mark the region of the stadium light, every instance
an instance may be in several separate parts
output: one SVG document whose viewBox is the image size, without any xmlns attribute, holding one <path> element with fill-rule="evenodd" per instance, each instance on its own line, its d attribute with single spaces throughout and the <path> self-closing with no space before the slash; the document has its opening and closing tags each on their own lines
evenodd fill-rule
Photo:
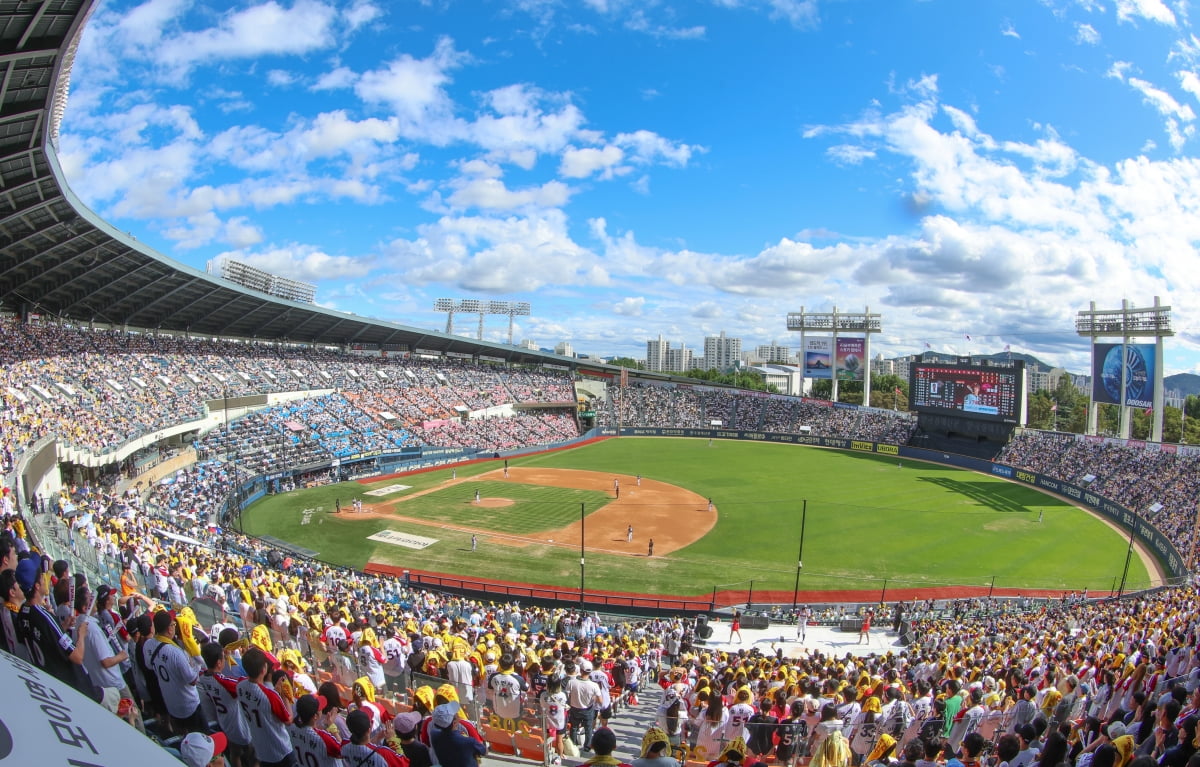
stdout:
<svg viewBox="0 0 1200 767">
<path fill-rule="evenodd" d="M 483 340 L 485 315 L 509 316 L 508 344 L 512 346 L 514 330 L 514 316 L 530 316 L 531 307 L 528 302 L 512 302 L 492 300 L 439 298 L 434 301 L 434 310 L 448 313 L 446 334 L 453 335 L 453 318 L 455 313 L 466 313 L 478 315 L 477 340 Z"/>
</svg>

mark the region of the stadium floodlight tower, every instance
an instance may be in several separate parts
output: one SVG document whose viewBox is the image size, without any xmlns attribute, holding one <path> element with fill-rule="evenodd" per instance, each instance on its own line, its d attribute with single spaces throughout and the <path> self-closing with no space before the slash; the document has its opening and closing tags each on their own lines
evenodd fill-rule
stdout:
<svg viewBox="0 0 1200 767">
<path fill-rule="evenodd" d="M 839 364 L 838 357 L 838 334 L 854 336 L 863 335 L 863 351 L 861 357 L 856 359 L 857 355 L 847 355 L 842 360 L 840 369 L 853 373 L 861 369 L 864 389 L 863 404 L 869 407 L 871 378 L 870 353 L 870 334 L 882 332 L 881 314 L 870 312 L 867 306 L 863 313 L 851 312 L 840 312 L 835 305 L 832 312 L 806 312 L 803 306 L 799 312 L 787 313 L 787 330 L 801 332 L 800 345 L 803 366 L 805 357 L 805 334 L 811 332 L 832 336 L 831 350 L 832 360 L 830 375 L 832 385 L 831 400 L 838 401 Z"/>
<path fill-rule="evenodd" d="M 514 331 L 514 318 L 517 316 L 530 316 L 531 310 L 531 305 L 527 302 L 490 301 L 488 307 L 488 314 L 508 316 L 509 320 L 508 333 L 508 343 L 511 347 L 513 343 Z"/>
<path fill-rule="evenodd" d="M 1114 310 L 1097 310 L 1095 301 L 1091 302 L 1089 310 L 1078 312 L 1076 320 L 1076 334 L 1092 339 L 1092 381 L 1087 433 L 1094 436 L 1098 430 L 1097 402 L 1120 406 L 1119 437 L 1129 439 L 1131 432 L 1131 407 L 1146 408 L 1146 390 L 1150 389 L 1151 397 L 1148 401 L 1152 416 L 1151 441 L 1162 442 L 1164 397 L 1163 366 L 1163 338 L 1175 335 L 1171 327 L 1170 306 L 1162 306 L 1157 295 L 1152 307 L 1134 308 L 1128 300 L 1122 300 L 1122 308 Z M 1148 345 L 1132 344 L 1131 339 L 1154 338 L 1153 350 L 1147 349 Z M 1120 343 L 1098 344 L 1100 338 L 1120 338 Z"/>
<path fill-rule="evenodd" d="M 453 335 L 453 319 L 455 313 L 478 314 L 477 340 L 483 340 L 485 315 L 509 316 L 509 326 L 508 343 L 512 346 L 513 332 L 513 317 L 518 316 L 529 316 L 531 309 L 530 304 L 526 302 L 486 301 L 478 299 L 465 299 L 457 300 L 446 298 L 435 299 L 434 310 L 448 312 L 446 334 Z"/>
<path fill-rule="evenodd" d="M 453 334 L 453 321 L 455 313 L 479 314 L 479 338 L 482 339 L 483 313 L 485 309 L 484 302 L 477 299 L 466 299 L 458 300 L 443 298 L 435 299 L 434 311 L 444 311 L 448 313 L 446 332 L 449 336 Z"/>
<path fill-rule="evenodd" d="M 448 336 L 453 334 L 453 321 L 455 312 L 459 310 L 459 304 L 455 300 L 448 298 L 440 298 L 435 300 L 434 307 L 435 311 L 444 312 L 448 314 L 445 332 Z"/>
</svg>

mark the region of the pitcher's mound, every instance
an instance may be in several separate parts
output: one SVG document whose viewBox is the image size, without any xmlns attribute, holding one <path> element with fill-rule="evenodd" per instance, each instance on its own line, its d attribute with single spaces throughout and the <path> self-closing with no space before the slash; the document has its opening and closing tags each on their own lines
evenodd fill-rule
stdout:
<svg viewBox="0 0 1200 767">
<path fill-rule="evenodd" d="M 488 498 L 484 497 L 476 504 L 472 503 L 481 507 L 488 508 L 494 508 L 511 506 L 515 503 L 512 499 L 502 498 Z"/>
</svg>

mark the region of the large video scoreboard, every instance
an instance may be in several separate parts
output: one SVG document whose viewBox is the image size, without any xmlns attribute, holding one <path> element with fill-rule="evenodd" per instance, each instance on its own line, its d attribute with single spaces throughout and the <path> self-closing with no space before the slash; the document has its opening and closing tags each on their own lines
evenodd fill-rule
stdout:
<svg viewBox="0 0 1200 767">
<path fill-rule="evenodd" d="M 982 362 L 972 362 L 967 358 L 962 358 L 956 363 L 915 363 L 911 369 L 910 392 L 910 405 L 915 411 L 954 415 L 1017 424 L 1024 423 L 1024 362 L 1019 360 L 1001 365 Z"/>
</svg>

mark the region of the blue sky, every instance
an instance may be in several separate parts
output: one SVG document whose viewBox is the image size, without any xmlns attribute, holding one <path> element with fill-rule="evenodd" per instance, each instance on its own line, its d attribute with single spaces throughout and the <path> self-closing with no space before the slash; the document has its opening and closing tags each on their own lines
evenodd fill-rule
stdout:
<svg viewBox="0 0 1200 767">
<path fill-rule="evenodd" d="M 1172 307 L 1176 337 L 1167 342 L 1166 372 L 1200 372 L 1200 169 L 1194 123 L 1200 104 L 1200 46 L 1185 2 L 1166 0 L 726 0 L 662 2 L 520 0 L 397 2 L 298 0 L 241 3 L 101 0 L 82 35 L 60 142 L 60 158 L 76 193 L 104 217 L 170 257 L 199 268 L 221 254 L 318 285 L 319 304 L 430 329 L 445 327 L 435 297 L 530 301 L 533 315 L 518 322 L 517 335 L 547 346 L 569 340 L 577 351 L 643 357 L 646 339 L 660 335 L 700 352 L 703 337 L 724 330 L 750 348 L 773 341 L 797 347 L 784 322 L 787 311 L 871 308 L 884 316 L 872 349 L 890 356 L 933 349 L 954 352 L 1024 351 L 1081 372 L 1087 368 L 1088 346 L 1073 333 L 1075 314 L 1094 299 L 1101 308 L 1150 304 L 1156 295 Z M 486 326 L 493 341 L 507 338 L 507 320 L 494 317 Z M 474 333 L 475 322 L 463 317 L 457 329 Z"/>
</svg>

